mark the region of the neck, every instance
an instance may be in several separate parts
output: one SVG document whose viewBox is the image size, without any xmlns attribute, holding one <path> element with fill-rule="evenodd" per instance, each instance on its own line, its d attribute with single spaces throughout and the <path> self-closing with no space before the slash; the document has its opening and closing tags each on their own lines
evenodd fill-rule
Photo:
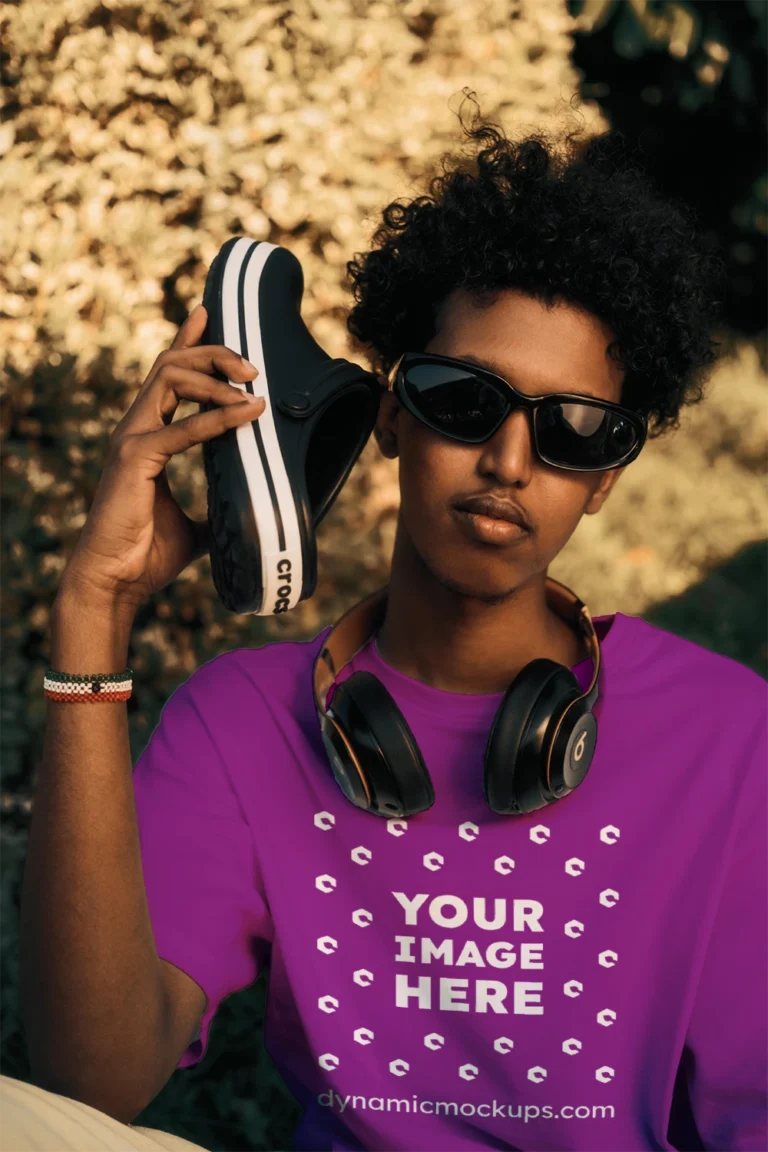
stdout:
<svg viewBox="0 0 768 1152">
<path fill-rule="evenodd" d="M 469 694 L 504 692 L 521 669 L 531 660 L 545 657 L 571 667 L 588 657 L 580 637 L 546 604 L 546 571 L 529 578 L 501 602 L 490 603 L 458 593 L 440 583 L 428 569 L 399 524 L 393 554 L 385 618 L 376 641 L 380 654 L 390 665 L 408 676 L 444 691 Z"/>
</svg>

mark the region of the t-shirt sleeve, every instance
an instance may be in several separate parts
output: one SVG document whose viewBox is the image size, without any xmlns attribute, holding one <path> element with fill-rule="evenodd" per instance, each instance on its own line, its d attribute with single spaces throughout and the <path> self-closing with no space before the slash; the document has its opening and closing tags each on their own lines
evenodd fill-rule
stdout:
<svg viewBox="0 0 768 1152">
<path fill-rule="evenodd" d="M 718 906 L 698 986 L 687 1037 L 688 1094 L 693 1117 L 704 1148 L 739 1152 L 765 1152 L 768 1145 L 768 696 L 743 758 L 745 777 Z"/>
<path fill-rule="evenodd" d="M 145 887 L 158 956 L 187 973 L 204 991 L 207 1001 L 199 1032 L 182 1055 L 178 1068 L 193 1067 L 206 1053 L 210 1024 L 222 1000 L 256 981 L 272 940 L 271 920 L 260 879 L 252 833 L 215 739 L 215 724 L 226 720 L 216 712 L 226 705 L 226 662 L 219 657 L 202 666 L 168 698 L 158 723 L 132 771 Z"/>
</svg>

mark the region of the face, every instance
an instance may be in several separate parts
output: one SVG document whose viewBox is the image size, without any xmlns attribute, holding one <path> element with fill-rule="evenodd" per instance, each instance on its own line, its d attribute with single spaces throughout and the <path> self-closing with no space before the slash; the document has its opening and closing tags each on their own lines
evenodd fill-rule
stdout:
<svg viewBox="0 0 768 1152">
<path fill-rule="evenodd" d="M 544 571 L 565 545 L 583 516 L 597 513 L 623 469 L 579 473 L 544 464 L 535 454 L 528 414 L 522 409 L 514 410 L 492 438 L 480 445 L 461 444 L 423 426 L 389 392 L 383 396 L 375 433 L 383 455 L 398 459 L 401 502 L 398 528 L 438 582 L 459 593 L 491 602 L 503 599 L 528 579 Z M 562 301 L 550 308 L 517 290 L 501 290 L 493 303 L 481 309 L 460 289 L 447 298 L 438 317 L 437 332 L 424 351 L 460 358 L 474 356 L 529 397 L 564 391 L 620 404 L 623 370 L 606 352 L 615 335 L 601 320 Z M 532 530 L 494 533 L 493 526 L 461 513 L 456 505 L 481 495 L 520 505 Z"/>
</svg>

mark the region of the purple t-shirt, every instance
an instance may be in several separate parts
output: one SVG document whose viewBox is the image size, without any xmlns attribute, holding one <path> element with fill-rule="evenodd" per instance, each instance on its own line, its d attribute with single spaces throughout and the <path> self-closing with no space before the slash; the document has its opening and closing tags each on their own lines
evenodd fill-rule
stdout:
<svg viewBox="0 0 768 1152">
<path fill-rule="evenodd" d="M 146 890 L 158 954 L 192 976 L 208 997 L 200 1032 L 178 1063 L 184 1069 L 202 1059 L 218 1004 L 271 968 L 264 1044 L 304 1112 L 293 1141 L 295 1149 L 528 1150 L 718 1149 L 764 1151 L 767 1147 L 768 926 L 768 684 L 748 668 L 635 617 L 618 613 L 595 618 L 603 655 L 597 748 L 585 781 L 570 795 L 527 816 L 497 817 L 484 803 L 481 769 L 487 734 L 502 695 L 462 695 L 431 688 L 389 667 L 371 642 L 349 668 L 370 670 L 386 685 L 415 734 L 434 783 L 435 805 L 407 822 L 365 814 L 344 798 L 326 761 L 312 695 L 312 663 L 324 637 L 228 651 L 203 665 L 171 695 L 133 774 Z M 583 688 L 590 682 L 590 662 L 572 668 Z"/>
</svg>

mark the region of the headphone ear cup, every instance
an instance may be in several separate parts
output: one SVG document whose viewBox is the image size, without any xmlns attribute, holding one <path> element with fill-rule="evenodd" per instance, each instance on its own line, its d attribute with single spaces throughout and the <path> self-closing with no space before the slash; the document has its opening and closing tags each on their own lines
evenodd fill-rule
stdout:
<svg viewBox="0 0 768 1152">
<path fill-rule="evenodd" d="M 570 709 L 568 720 L 560 725 L 557 737 L 552 742 L 550 761 L 549 784 L 552 791 L 558 798 L 572 791 L 582 782 L 588 771 L 593 758 L 597 742 L 597 721 L 586 699 L 582 697 L 576 706 Z M 564 706 L 563 711 L 568 707 L 569 702 Z"/>
<path fill-rule="evenodd" d="M 523 668 L 507 690 L 497 712 L 487 741 L 484 766 L 484 785 L 485 799 L 492 811 L 504 815 L 529 813 L 556 799 L 556 795 L 547 789 L 544 775 L 548 740 L 553 718 L 561 713 L 566 704 L 580 695 L 579 683 L 569 668 L 549 659 L 539 658 L 530 662 Z"/>
<path fill-rule="evenodd" d="M 434 792 L 430 777 L 414 736 L 395 701 L 381 682 L 369 672 L 357 671 L 341 682 L 335 690 L 331 706 L 335 717 L 342 722 L 346 738 L 354 751 L 371 793 L 371 811 L 389 818 L 413 816 L 434 804 Z"/>
</svg>

